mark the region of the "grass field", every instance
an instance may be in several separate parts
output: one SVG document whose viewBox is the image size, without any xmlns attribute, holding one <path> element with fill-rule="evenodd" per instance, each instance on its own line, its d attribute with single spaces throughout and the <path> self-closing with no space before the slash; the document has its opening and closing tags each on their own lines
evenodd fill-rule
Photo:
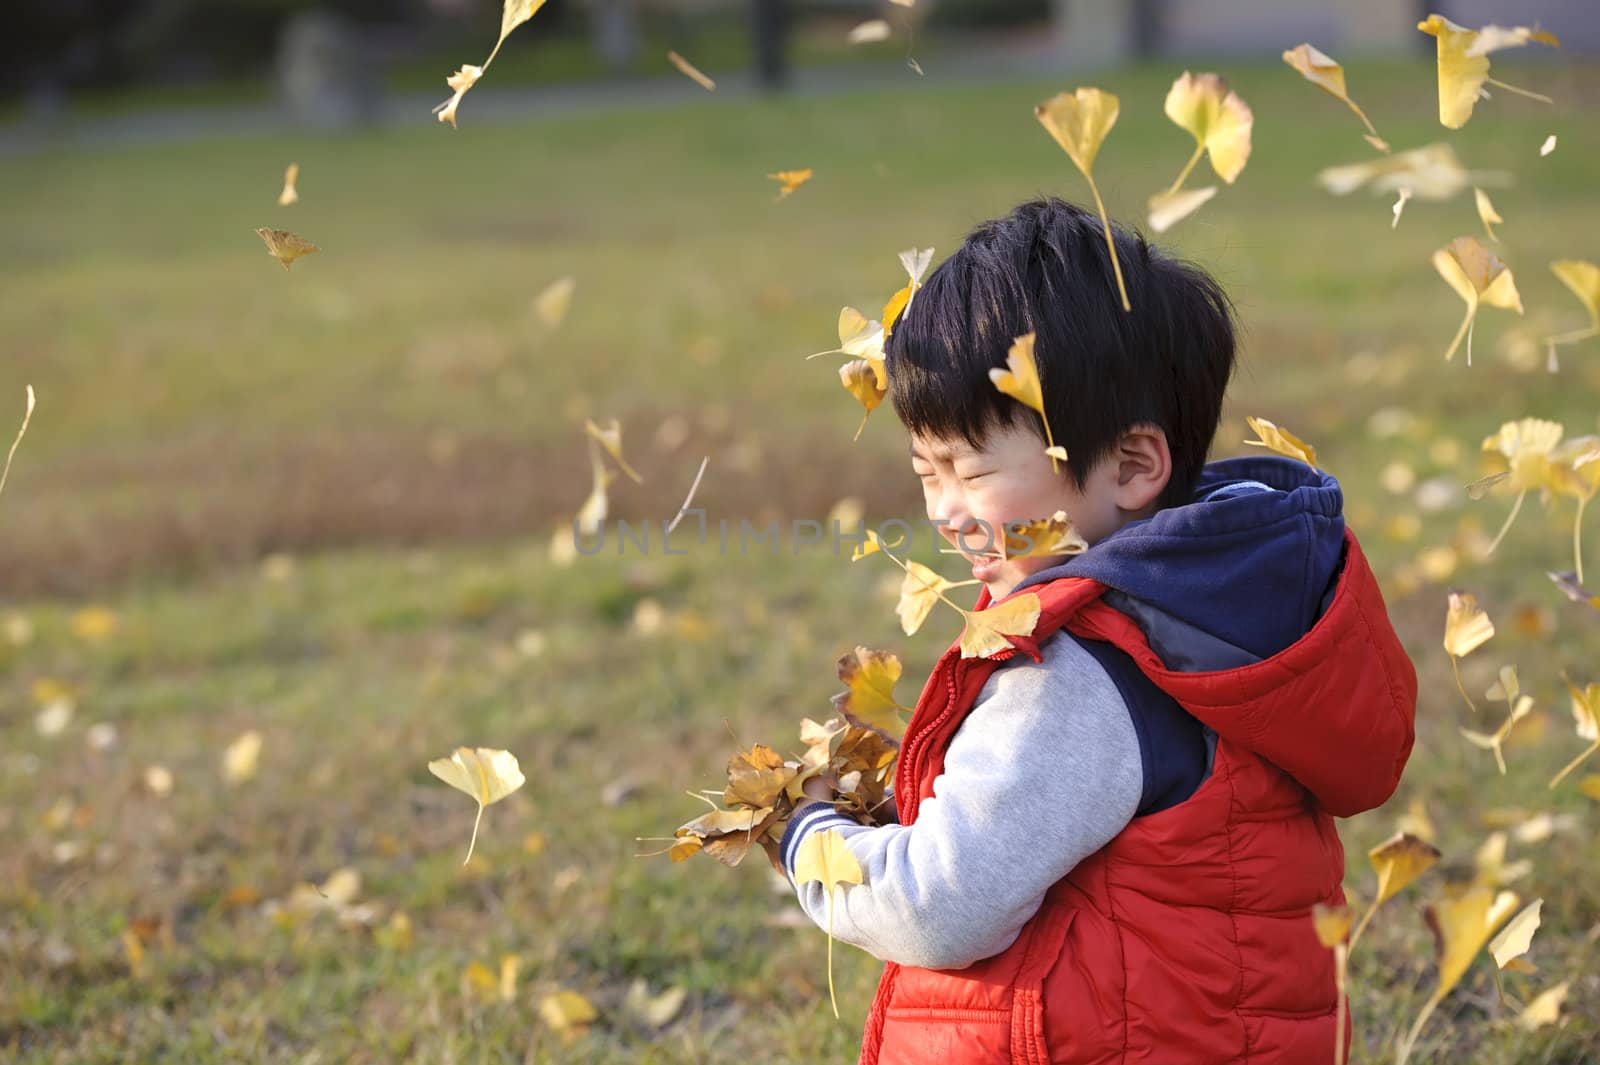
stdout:
<svg viewBox="0 0 1600 1065">
<path fill-rule="evenodd" d="M 840 304 L 875 307 L 900 283 L 894 251 L 915 244 L 950 251 L 970 225 L 1040 192 L 1086 197 L 1082 181 L 1029 113 L 1033 103 L 1074 82 L 949 86 L 933 70 L 902 90 L 636 110 L 512 125 L 475 124 L 469 94 L 454 134 L 421 114 L 414 129 L 347 137 L 264 138 L 8 161 L 0 173 L 0 211 L 14 251 L 0 265 L 0 398 L 36 387 L 40 405 L 0 507 L 0 1050 L 17 1062 L 842 1061 L 853 1055 L 878 963 L 848 949 L 835 958 L 843 1020 L 828 1011 L 822 934 L 803 926 L 758 857 L 737 870 L 635 856 L 698 811 L 684 788 L 716 787 L 728 753 L 759 739 L 789 749 L 799 718 L 825 714 L 837 655 L 857 643 L 894 648 L 907 662 L 906 699 L 954 631 L 944 618 L 909 640 L 895 626 L 891 569 L 815 551 L 549 560 L 549 531 L 588 491 L 582 418 L 618 416 L 645 484 L 613 486 L 617 517 L 670 516 L 704 454 L 712 460 L 699 496 L 714 520 L 820 518 L 843 496 L 864 500 L 869 521 L 917 512 L 901 433 L 886 409 L 850 444 L 859 413 L 824 359 Z M 1239 305 L 1246 345 L 1216 454 L 1240 453 L 1246 413 L 1284 423 L 1316 444 L 1380 573 L 1422 681 L 1417 752 L 1395 801 L 1345 825 L 1351 888 L 1372 898 L 1364 852 L 1416 801 L 1433 816 L 1446 862 L 1382 911 L 1354 959 L 1355 1061 L 1383 1062 L 1434 982 L 1422 903 L 1465 874 L 1487 830 L 1548 810 L 1565 818 L 1548 840 L 1510 844 L 1533 868 L 1514 888 L 1546 902 L 1531 975 L 1506 978 L 1516 1001 L 1563 979 L 1573 981 L 1563 1024 L 1524 1033 L 1480 962 L 1428 1029 L 1416 1061 L 1579 1062 L 1600 1054 L 1596 802 L 1546 780 L 1578 751 L 1560 673 L 1595 682 L 1596 613 L 1563 598 L 1543 571 L 1570 568 L 1572 504 L 1530 505 L 1494 559 L 1479 557 L 1511 501 L 1454 496 L 1423 512 L 1407 479 L 1459 486 L 1484 473 L 1477 445 L 1507 419 L 1535 415 L 1600 432 L 1600 348 L 1574 346 L 1548 375 L 1539 336 L 1580 326 L 1584 312 L 1545 267 L 1551 258 L 1600 258 L 1595 68 L 1496 64 L 1496 74 L 1556 96 L 1554 108 L 1497 93 L 1460 134 L 1436 125 L 1430 63 L 1352 68 L 1351 90 L 1397 149 L 1448 138 L 1472 170 L 1516 175 L 1491 189 L 1527 316 L 1481 311 L 1472 367 L 1441 359 L 1463 307 L 1427 263 L 1435 247 L 1480 229 L 1470 198 L 1412 205 L 1394 231 L 1387 198 L 1330 199 L 1312 180 L 1320 167 L 1367 157 L 1355 118 L 1278 63 L 1221 66 L 1257 114 L 1250 167 L 1167 242 L 1216 271 Z M 1113 213 L 1127 219 L 1182 166 L 1191 145 L 1160 113 L 1176 64 L 1100 76 L 1123 104 L 1097 172 Z M 1475 698 L 1512 662 L 1538 705 L 1508 743 L 1508 776 L 1456 734 L 1496 719 L 1464 708 L 1440 645 L 1447 585 L 1476 592 L 1501 632 L 1461 666 Z M 461 869 L 473 805 L 429 776 L 425 763 L 462 743 L 507 747 L 520 756 L 529 784 L 486 813 L 476 858 Z M 345 866 L 358 870 L 371 926 L 264 911 Z M 588 995 L 602 1015 L 588 1035 L 568 1041 L 538 1019 L 539 997 L 561 987 Z M 624 1006 L 633 982 L 688 991 L 682 1012 L 658 1031 Z M 256 779 L 229 786 L 218 773 L 224 747 L 249 728 L 265 737 Z M 323 248 L 285 275 L 251 230 L 289 227 Z M 553 332 L 532 314 L 533 295 L 566 274 L 579 283 L 570 316 Z M 70 686 L 77 714 L 53 737 L 36 728 L 40 680 Z M 521 959 L 511 1002 L 466 974 Z M 817 176 L 781 204 L 765 172 L 808 165 Z M 115 612 L 115 631 L 93 640 L 73 631 L 89 603 Z M 300 206 L 274 206 L 284 164 L 301 163 Z M 152 764 L 176 777 L 165 798 L 142 782 Z M 101 721 L 118 733 L 104 750 L 88 740 Z"/>
</svg>

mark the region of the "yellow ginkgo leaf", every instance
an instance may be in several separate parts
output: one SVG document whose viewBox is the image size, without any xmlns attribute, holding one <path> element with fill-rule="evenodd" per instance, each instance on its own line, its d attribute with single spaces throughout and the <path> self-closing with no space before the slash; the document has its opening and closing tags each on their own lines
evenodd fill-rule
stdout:
<svg viewBox="0 0 1600 1065">
<path fill-rule="evenodd" d="M 1514 522 L 1529 491 L 1549 487 L 1552 480 L 1552 455 L 1565 431 L 1559 423 L 1543 419 L 1525 418 L 1504 423 L 1497 432 L 1483 440 L 1482 452 L 1496 453 L 1507 460 L 1508 469 L 1504 479 L 1518 494 L 1506 520 L 1486 551 L 1489 555 L 1495 551 Z"/>
<path fill-rule="evenodd" d="M 1462 736 L 1475 746 L 1492 751 L 1495 756 L 1500 775 L 1504 776 L 1507 771 L 1503 751 L 1503 745 L 1514 726 L 1530 712 L 1534 702 L 1531 696 L 1521 696 L 1512 703 L 1506 718 L 1493 734 L 1487 734 L 1463 728 L 1458 729 Z"/>
<path fill-rule="evenodd" d="M 1521 28 L 1520 40 L 1516 30 L 1509 31 L 1490 26 L 1482 33 L 1458 25 L 1435 13 L 1418 24 L 1418 29 L 1436 38 L 1439 114 L 1440 123 L 1450 129 L 1461 129 L 1470 118 L 1477 101 L 1485 95 L 1483 86 L 1487 83 L 1549 103 L 1548 97 L 1526 91 L 1489 77 L 1490 64 L 1487 53 L 1498 48 L 1524 45 L 1532 41 L 1552 45 L 1560 43 L 1551 35 Z"/>
<path fill-rule="evenodd" d="M 18 432 L 8 452 L 4 466 L 0 471 L 0 493 L 3 491 L 15 453 L 25 434 L 32 414 L 35 408 L 35 392 L 29 384 L 26 388 L 26 403 L 24 415 Z"/>
<path fill-rule="evenodd" d="M 591 1002 L 581 994 L 570 990 L 560 990 L 546 995 L 540 1000 L 539 1015 L 542 1021 L 553 1030 L 564 1037 L 571 1038 L 581 1035 L 600 1016 Z"/>
<path fill-rule="evenodd" d="M 866 359 L 855 359 L 840 366 L 839 374 L 842 387 L 864 407 L 863 417 L 852 439 L 858 439 L 871 412 L 879 406 L 887 393 L 886 388 L 880 387 L 877 374 L 871 362 Z"/>
<path fill-rule="evenodd" d="M 1115 247 L 1109 218 L 1093 175 L 1093 165 L 1103 141 L 1117 121 L 1120 104 L 1117 96 L 1092 87 L 1081 87 L 1070 93 L 1060 93 L 1035 107 L 1035 116 L 1084 176 L 1094 198 L 1124 311 L 1129 312 L 1131 308 Z"/>
<path fill-rule="evenodd" d="M 837 348 L 811 354 L 808 359 L 830 354 L 843 354 L 852 358 L 865 359 L 873 370 L 879 391 L 886 391 L 888 384 L 884 351 L 885 331 L 883 325 L 878 322 L 867 319 L 863 313 L 847 305 L 840 310 L 837 327 L 840 344 Z"/>
<path fill-rule="evenodd" d="M 258 730 L 248 730 L 237 738 L 225 749 L 222 765 L 222 774 L 225 781 L 231 784 L 241 783 L 254 777 L 257 771 L 260 753 L 263 746 L 263 736 Z"/>
<path fill-rule="evenodd" d="M 767 174 L 768 178 L 779 182 L 781 186 L 776 199 L 781 200 L 789 196 L 800 186 L 810 180 L 813 175 L 813 168 L 781 171 Z"/>
<path fill-rule="evenodd" d="M 626 475 L 636 483 L 642 483 L 642 478 L 627 462 L 622 453 L 622 433 L 620 421 L 613 417 L 602 423 L 597 423 L 591 419 L 585 419 L 585 432 L 602 446 L 612 457 Z"/>
<path fill-rule="evenodd" d="M 1538 994 L 1518 1015 L 1517 1024 L 1525 1030 L 1533 1031 L 1547 1025 L 1556 1023 L 1560 1018 L 1561 1010 L 1570 989 L 1570 982 L 1564 981 Z"/>
<path fill-rule="evenodd" d="M 607 488 L 616 475 L 605 466 L 595 445 L 590 443 L 590 456 L 593 480 L 590 492 L 574 517 L 574 525 L 577 532 L 583 535 L 594 535 L 601 527 L 608 513 L 609 503 Z"/>
<path fill-rule="evenodd" d="M 902 662 L 891 652 L 858 646 L 853 651 L 840 657 L 837 663 L 838 675 L 846 690 L 832 696 L 832 705 L 851 724 L 877 732 L 897 743 L 905 731 L 905 720 L 901 715 L 910 713 L 910 708 L 902 705 L 894 698 L 893 689 L 902 672 Z"/>
<path fill-rule="evenodd" d="M 763 744 L 756 744 L 748 751 L 740 751 L 730 758 L 727 770 L 728 782 L 723 794 L 724 801 L 730 804 L 737 803 L 754 809 L 769 808 L 775 805 L 779 794 L 784 792 L 796 774 L 796 770 L 771 748 Z"/>
<path fill-rule="evenodd" d="M 1005 524 L 1003 558 L 1016 559 L 1079 554 L 1088 549 L 1088 544 L 1064 510 L 1059 510 L 1049 517 L 1025 522 L 1013 522 Z"/>
<path fill-rule="evenodd" d="M 1162 192 L 1151 196 L 1147 203 L 1149 224 L 1156 233 L 1164 232 L 1173 225 L 1187 217 L 1213 197 L 1217 191 L 1217 186 L 1207 186 L 1199 189 L 1184 189 L 1174 192 Z"/>
<path fill-rule="evenodd" d="M 1369 133 L 1369 138 L 1380 151 L 1389 152 L 1389 147 L 1377 134 L 1376 130 L 1364 112 L 1348 95 L 1343 68 L 1333 59 L 1309 43 L 1305 43 L 1282 53 L 1283 60 L 1310 82 L 1348 106 L 1362 121 Z"/>
<path fill-rule="evenodd" d="M 1476 31 L 1476 39 L 1466 48 L 1466 54 L 1470 57 L 1482 56 L 1506 48 L 1524 46 L 1532 41 L 1554 47 L 1560 47 L 1559 38 L 1555 35 L 1535 28 L 1519 26 L 1507 27 L 1488 25 Z"/>
<path fill-rule="evenodd" d="M 1035 593 L 1025 592 L 982 610 L 962 612 L 965 618 L 965 626 L 960 639 L 960 658 L 985 657 L 1011 648 L 1012 644 L 1005 637 L 1009 635 L 1030 635 L 1036 626 L 1042 607 L 1041 601 Z"/>
<path fill-rule="evenodd" d="M 1497 831 L 1490 834 L 1474 855 L 1475 874 L 1472 882 L 1489 887 L 1496 887 L 1512 883 L 1528 875 L 1532 869 L 1532 861 L 1525 859 L 1514 862 L 1506 862 L 1506 856 L 1509 836 L 1503 831 Z"/>
<path fill-rule="evenodd" d="M 835 891 L 839 885 L 860 884 L 864 883 L 864 875 L 860 865 L 843 838 L 836 830 L 829 829 L 807 835 L 801 842 L 794 859 L 794 880 L 798 884 L 816 881 L 822 883 L 826 894 L 828 949 L 828 970 L 830 997 L 836 1019 L 838 1014 L 831 963 L 833 938 L 831 933 Z"/>
<path fill-rule="evenodd" d="M 716 87 L 715 81 L 701 71 L 686 59 L 674 51 L 668 51 L 667 58 L 673 65 L 677 69 L 707 91 L 714 91 Z"/>
<path fill-rule="evenodd" d="M 280 261 L 286 271 L 290 269 L 293 262 L 301 257 L 318 252 L 319 248 L 308 240 L 288 231 L 264 227 L 255 229 L 266 245 L 269 254 Z"/>
<path fill-rule="evenodd" d="M 515 755 L 503 749 L 458 747 L 449 757 L 428 762 L 429 771 L 450 786 L 471 796 L 478 802 L 478 808 L 468 852 L 463 865 L 470 861 L 484 808 L 510 795 L 526 782 Z"/>
<path fill-rule="evenodd" d="M 1396 819 L 1397 831 L 1410 834 L 1428 843 L 1434 843 L 1437 837 L 1437 830 L 1428 812 L 1426 804 L 1422 796 L 1418 795 L 1412 798 L 1405 813 Z"/>
<path fill-rule="evenodd" d="M 1044 426 L 1047 444 L 1054 448 L 1053 436 L 1045 409 L 1035 353 L 1035 333 L 1030 332 L 1014 339 L 1007 356 L 1007 369 L 993 368 L 989 371 L 990 379 L 998 390 L 1029 407 L 1039 414 Z M 1052 456 L 1052 471 L 1057 469 L 1057 460 Z"/>
<path fill-rule="evenodd" d="M 1572 760 L 1550 781 L 1549 788 L 1554 788 L 1593 754 L 1600 750 L 1600 684 L 1590 684 L 1585 688 L 1580 688 L 1568 680 L 1567 684 L 1571 702 L 1571 708 L 1578 737 L 1590 741 L 1590 746 Z M 1592 796 L 1600 800 L 1600 792 Z"/>
<path fill-rule="evenodd" d="M 454 129 L 456 125 L 456 111 L 463 96 L 476 82 L 491 64 L 509 34 L 532 17 L 544 4 L 547 0 L 504 0 L 500 35 L 491 53 L 481 66 L 463 65 L 457 73 L 447 78 L 447 85 L 455 91 L 452 97 L 438 105 L 433 110 L 439 120 L 449 122 Z"/>
<path fill-rule="evenodd" d="M 300 169 L 298 163 L 292 162 L 286 168 L 283 187 L 278 198 L 279 205 L 284 206 L 292 205 L 298 202 L 299 198 L 296 185 Z"/>
<path fill-rule="evenodd" d="M 1447 598 L 1447 612 L 1443 644 L 1451 659 L 1457 685 L 1470 707 L 1476 712 L 1476 706 L 1462 685 L 1457 660 L 1472 652 L 1493 637 L 1495 629 L 1486 612 L 1479 608 L 1472 593 L 1450 592 Z"/>
<path fill-rule="evenodd" d="M 1326 168 L 1318 173 L 1317 180 L 1329 193 L 1342 196 L 1367 186 L 1376 195 L 1405 190 L 1423 200 L 1444 201 L 1458 195 L 1471 184 L 1471 176 L 1448 143 L 1441 142 L 1378 159 Z"/>
<path fill-rule="evenodd" d="M 576 286 L 576 280 L 570 276 L 558 279 L 545 287 L 535 299 L 534 306 L 540 318 L 549 329 L 556 329 L 561 325 L 570 307 Z"/>
<path fill-rule="evenodd" d="M 1499 241 L 1493 229 L 1493 224 L 1503 224 L 1504 220 L 1497 212 L 1486 192 L 1480 188 L 1475 188 L 1474 193 L 1477 212 L 1490 240 Z"/>
<path fill-rule="evenodd" d="M 1415 1042 L 1428 1018 L 1459 981 L 1487 941 L 1515 910 L 1519 902 L 1518 895 L 1509 891 L 1496 892 L 1491 888 L 1479 885 L 1438 901 L 1426 910 L 1426 919 L 1435 937 L 1438 959 L 1438 985 L 1423 1007 L 1401 1046 L 1398 1063 L 1404 1065 Z"/>
<path fill-rule="evenodd" d="M 1436 847 L 1415 836 L 1398 833 L 1371 849 L 1367 854 L 1377 876 L 1377 890 L 1374 906 L 1388 901 L 1437 863 L 1442 854 Z"/>
<path fill-rule="evenodd" d="M 1517 914 L 1489 941 L 1488 948 L 1498 967 L 1504 969 L 1515 959 L 1519 958 L 1529 950 L 1531 941 L 1541 922 L 1542 899 L 1536 899 Z"/>
<path fill-rule="evenodd" d="M 1247 416 L 1247 423 L 1260 439 L 1243 441 L 1248 446 L 1260 446 L 1305 463 L 1315 469 L 1317 465 L 1315 448 L 1288 431 L 1265 419 Z"/>
<path fill-rule="evenodd" d="M 1501 260 L 1488 251 L 1473 237 L 1466 236 L 1457 238 L 1433 254 L 1432 262 L 1437 272 L 1467 304 L 1467 313 L 1445 356 L 1450 361 L 1464 338 L 1467 346 L 1467 365 L 1471 365 L 1473 323 L 1480 303 L 1522 314 L 1523 307 L 1511 272 Z"/>
<path fill-rule="evenodd" d="M 1251 150 L 1252 112 L 1237 94 L 1229 90 L 1226 81 L 1218 75 L 1209 73 L 1196 75 L 1186 71 L 1171 85 L 1164 107 L 1167 117 L 1194 137 L 1197 144 L 1196 151 L 1169 191 L 1177 192 L 1203 152 L 1208 155 L 1213 169 L 1224 182 L 1233 184 L 1247 163 Z"/>
<path fill-rule="evenodd" d="M 896 609 L 904 633 L 909 637 L 918 631 L 937 602 L 945 591 L 978 583 L 974 580 L 955 582 L 946 579 L 924 564 L 908 560 L 905 567 L 906 571 Z"/>
<path fill-rule="evenodd" d="M 1573 343 L 1600 336 L 1600 266 L 1586 260 L 1557 260 L 1550 264 L 1551 270 L 1580 301 L 1589 315 L 1590 323 L 1588 327 L 1545 338 L 1550 352 L 1550 369 L 1555 370 L 1555 346 Z"/>
</svg>

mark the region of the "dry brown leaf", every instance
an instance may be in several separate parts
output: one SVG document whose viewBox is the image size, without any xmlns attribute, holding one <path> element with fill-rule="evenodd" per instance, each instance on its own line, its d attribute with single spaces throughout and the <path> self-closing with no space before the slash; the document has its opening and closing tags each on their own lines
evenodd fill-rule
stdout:
<svg viewBox="0 0 1600 1065">
<path fill-rule="evenodd" d="M 280 261 L 286 271 L 290 269 L 293 262 L 302 257 L 318 252 L 320 248 L 307 240 L 289 231 L 263 227 L 255 230 L 264 242 L 270 255 Z"/>
</svg>

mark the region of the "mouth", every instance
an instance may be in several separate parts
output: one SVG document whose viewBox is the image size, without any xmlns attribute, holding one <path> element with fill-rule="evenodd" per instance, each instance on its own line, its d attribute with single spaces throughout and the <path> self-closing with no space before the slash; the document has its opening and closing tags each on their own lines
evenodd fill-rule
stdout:
<svg viewBox="0 0 1600 1065">
<path fill-rule="evenodd" d="M 973 557 L 971 568 L 973 578 L 986 583 L 994 579 L 1004 559 L 990 556 Z"/>
</svg>

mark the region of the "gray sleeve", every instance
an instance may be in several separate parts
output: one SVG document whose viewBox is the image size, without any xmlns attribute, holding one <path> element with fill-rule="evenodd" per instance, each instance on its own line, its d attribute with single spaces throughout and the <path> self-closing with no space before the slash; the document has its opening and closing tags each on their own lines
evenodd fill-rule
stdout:
<svg viewBox="0 0 1600 1065">
<path fill-rule="evenodd" d="M 912 826 L 864 827 L 818 803 L 791 821 L 783 842 L 784 861 L 793 879 L 793 856 L 803 838 L 815 831 L 837 829 L 862 867 L 865 883 L 835 889 L 832 934 L 885 960 L 934 969 L 958 969 L 1008 948 L 1054 884 L 1124 829 L 1135 816 L 1143 786 L 1139 741 L 1127 707 L 1106 671 L 1071 637 L 1054 636 L 1041 645 L 1042 663 L 1018 657 L 994 672 L 948 748 L 944 768 Z M 809 882 L 796 888 L 803 909 L 820 927 L 828 925 L 827 895 L 821 883 Z"/>
</svg>

